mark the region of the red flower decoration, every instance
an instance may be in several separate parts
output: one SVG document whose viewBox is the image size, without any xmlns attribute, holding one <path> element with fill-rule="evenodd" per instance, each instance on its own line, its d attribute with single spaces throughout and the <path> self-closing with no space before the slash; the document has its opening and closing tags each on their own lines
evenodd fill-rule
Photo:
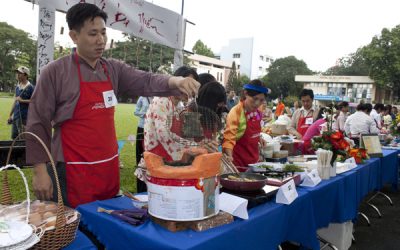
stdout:
<svg viewBox="0 0 400 250">
<path fill-rule="evenodd" d="M 330 139 L 339 140 L 344 138 L 344 135 L 339 131 L 335 131 L 337 132 L 332 133 L 330 137 L 332 138 Z"/>
</svg>

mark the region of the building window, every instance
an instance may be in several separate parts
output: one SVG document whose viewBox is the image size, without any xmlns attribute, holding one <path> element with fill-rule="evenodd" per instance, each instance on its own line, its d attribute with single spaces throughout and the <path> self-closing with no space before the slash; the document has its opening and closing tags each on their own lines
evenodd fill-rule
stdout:
<svg viewBox="0 0 400 250">
<path fill-rule="evenodd" d="M 264 58 L 261 54 L 260 59 L 262 61 L 264 61 Z"/>
<path fill-rule="evenodd" d="M 233 58 L 240 58 L 241 54 L 239 53 L 234 53 L 233 56 Z"/>
<path fill-rule="evenodd" d="M 237 69 L 240 69 L 240 65 L 237 65 Z"/>
<path fill-rule="evenodd" d="M 219 79 L 219 72 L 217 72 L 217 82 Z"/>
<path fill-rule="evenodd" d="M 260 65 L 259 70 L 262 71 L 262 67 Z"/>
</svg>

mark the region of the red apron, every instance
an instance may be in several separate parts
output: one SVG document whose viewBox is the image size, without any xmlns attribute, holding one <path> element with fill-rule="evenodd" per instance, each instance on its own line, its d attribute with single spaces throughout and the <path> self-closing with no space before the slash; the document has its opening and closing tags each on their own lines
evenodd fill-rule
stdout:
<svg viewBox="0 0 400 250">
<path fill-rule="evenodd" d="M 75 207 L 79 205 L 97 200 L 109 199 L 115 196 L 119 190 L 119 169 L 118 148 L 114 123 L 114 114 L 115 110 L 113 106 L 106 108 L 103 92 L 113 90 L 112 84 L 106 66 L 102 64 L 104 71 L 107 76 L 107 81 L 83 82 L 77 53 L 75 56 L 80 83 L 80 96 L 74 111 L 73 117 L 62 124 L 61 128 L 62 144 L 66 169 L 67 191 L 68 201 L 71 207 Z"/>
<path fill-rule="evenodd" d="M 246 115 L 247 120 L 246 127 L 244 134 L 236 143 L 233 150 L 233 162 L 235 166 L 238 166 L 238 170 L 243 172 L 248 168 L 248 164 L 255 163 L 259 161 L 259 149 L 258 144 L 260 140 L 261 124 L 261 112 L 257 111 L 247 112 Z"/>
<path fill-rule="evenodd" d="M 297 132 L 298 132 L 303 136 L 304 136 L 307 130 L 312 124 L 313 122 L 309 123 L 311 124 L 306 124 L 306 120 L 310 118 L 313 120 L 313 111 L 310 116 L 303 117 L 303 112 L 302 112 L 299 118 L 297 125 Z"/>
</svg>

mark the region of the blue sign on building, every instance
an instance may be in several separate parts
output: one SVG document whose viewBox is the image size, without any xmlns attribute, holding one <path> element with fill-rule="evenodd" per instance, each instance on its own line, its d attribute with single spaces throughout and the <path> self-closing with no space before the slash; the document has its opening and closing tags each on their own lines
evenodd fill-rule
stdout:
<svg viewBox="0 0 400 250">
<path fill-rule="evenodd" d="M 325 101 L 340 101 L 343 99 L 338 96 L 328 95 L 315 95 L 314 98 L 314 100 Z"/>
</svg>

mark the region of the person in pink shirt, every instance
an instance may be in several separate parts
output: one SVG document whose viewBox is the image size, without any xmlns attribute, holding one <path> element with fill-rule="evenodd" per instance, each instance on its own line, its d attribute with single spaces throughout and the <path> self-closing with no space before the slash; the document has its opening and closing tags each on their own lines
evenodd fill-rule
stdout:
<svg viewBox="0 0 400 250">
<path fill-rule="evenodd" d="M 314 151 L 311 146 L 311 141 L 314 136 L 317 136 L 321 134 L 321 131 L 323 126 L 326 122 L 325 117 L 324 119 L 322 115 L 324 114 L 325 108 L 320 108 L 317 118 L 317 119 L 307 130 L 303 137 L 303 145 L 302 150 L 303 154 L 314 154 Z"/>
</svg>

